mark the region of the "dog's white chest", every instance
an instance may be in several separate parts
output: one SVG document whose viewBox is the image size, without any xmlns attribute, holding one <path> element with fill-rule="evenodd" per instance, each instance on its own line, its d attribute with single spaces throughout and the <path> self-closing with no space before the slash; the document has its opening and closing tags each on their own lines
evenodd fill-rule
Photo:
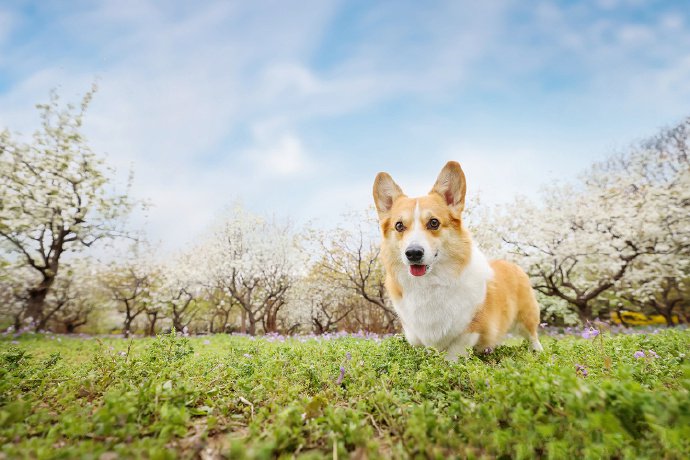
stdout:
<svg viewBox="0 0 690 460">
<path fill-rule="evenodd" d="M 460 275 L 444 269 L 441 262 L 423 277 L 414 277 L 406 273 L 399 274 L 398 278 L 403 290 L 402 299 L 394 304 L 401 318 L 408 338 L 416 339 L 424 345 L 431 346 L 444 351 L 449 344 L 463 333 L 486 298 L 487 283 L 493 275 L 492 270 L 483 254 L 474 246 L 469 264 Z"/>
</svg>

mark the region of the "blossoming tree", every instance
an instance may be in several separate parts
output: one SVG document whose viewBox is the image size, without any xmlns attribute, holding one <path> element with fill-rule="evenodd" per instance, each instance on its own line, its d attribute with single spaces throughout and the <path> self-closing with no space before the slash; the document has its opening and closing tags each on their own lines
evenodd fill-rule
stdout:
<svg viewBox="0 0 690 460">
<path fill-rule="evenodd" d="M 346 216 L 347 223 L 341 223 L 338 227 L 326 230 L 313 230 L 309 238 L 316 247 L 320 256 L 315 262 L 318 270 L 343 289 L 363 300 L 360 304 L 372 309 L 374 314 L 365 316 L 381 316 L 382 322 L 380 328 L 387 332 L 394 332 L 398 327 L 397 316 L 388 299 L 385 288 L 383 267 L 379 259 L 379 236 L 377 228 L 377 220 L 371 211 L 363 213 L 355 213 Z M 361 326 L 369 329 L 370 323 L 365 319 Z"/>
<path fill-rule="evenodd" d="M 122 235 L 122 218 L 133 208 L 127 194 L 111 193 L 108 189 L 111 183 L 112 170 L 107 167 L 103 159 L 91 151 L 82 135 L 82 124 L 85 112 L 95 92 L 95 86 L 83 98 L 78 109 L 70 104 L 61 108 L 57 93 L 52 93 L 49 103 L 37 105 L 42 119 L 41 128 L 34 133 L 32 142 L 19 141 L 7 130 L 0 133 L 0 244 L 39 276 L 37 282 L 28 289 L 24 315 L 31 318 L 37 323 L 43 322 L 45 300 L 59 272 L 63 254 L 90 246 L 100 239 Z"/>
<path fill-rule="evenodd" d="M 124 315 L 122 332 L 124 337 L 128 337 L 133 332 L 132 325 L 136 318 L 143 314 L 148 317 L 147 334 L 153 335 L 155 331 L 155 325 L 160 313 L 161 307 L 160 303 L 153 301 L 153 294 L 159 282 L 158 277 L 158 268 L 150 252 L 144 249 L 142 253 L 140 248 L 135 245 L 127 258 L 111 263 L 107 270 L 101 278 L 103 285 L 109 292 L 111 300 L 116 304 L 118 311 Z"/>
<path fill-rule="evenodd" d="M 33 272 L 22 264 L 14 263 L 4 260 L 0 260 L 0 315 L 5 319 L 11 320 L 14 330 L 19 330 L 22 326 L 23 320 L 22 316 L 27 298 L 28 288 L 35 283 L 35 276 Z"/>
<path fill-rule="evenodd" d="M 310 274 L 299 279 L 291 296 L 290 309 L 290 314 L 294 316 L 293 323 L 310 327 L 314 333 L 321 334 L 335 330 L 351 314 L 358 304 L 352 301 L 352 293 L 341 284 L 338 280 L 334 278 L 332 273 L 323 269 L 320 265 L 316 264 L 311 267 Z"/>
<path fill-rule="evenodd" d="M 583 321 L 589 320 L 603 304 L 602 295 L 613 288 L 619 291 L 627 285 L 629 294 L 649 296 L 642 291 L 629 288 L 649 283 L 634 282 L 629 279 L 636 266 L 646 266 L 647 273 L 656 272 L 655 278 L 661 279 L 672 256 L 687 260 L 690 226 L 690 170 L 687 153 L 688 120 L 678 128 L 664 132 L 660 137 L 624 154 L 616 155 L 589 168 L 577 184 L 554 185 L 544 190 L 542 204 L 536 205 L 524 199 L 518 199 L 507 208 L 499 219 L 501 231 L 519 263 L 527 267 L 536 289 L 549 296 L 555 296 L 567 301 Z"/>
<path fill-rule="evenodd" d="M 153 303 L 162 306 L 164 316 L 172 321 L 172 326 L 178 331 L 182 331 L 189 326 L 199 313 L 199 300 L 202 289 L 201 273 L 198 266 L 202 261 L 198 260 L 194 253 L 181 253 L 165 263 L 160 264 L 158 270 L 159 282 L 153 293 Z"/>
<path fill-rule="evenodd" d="M 106 297 L 101 284 L 96 262 L 87 258 L 66 262 L 62 269 L 46 299 L 46 306 L 42 324 L 36 325 L 40 329 L 48 328 L 52 330 L 74 333 L 80 327 L 86 325 L 95 312 L 103 308 Z"/>
<path fill-rule="evenodd" d="M 287 303 L 288 293 L 304 270 L 306 259 L 290 229 L 290 225 L 266 219 L 248 212 L 237 203 L 228 217 L 221 222 L 197 250 L 197 254 L 203 254 L 205 278 L 235 301 L 243 311 L 243 324 L 242 331 L 255 335 L 260 324 L 264 332 L 274 332 L 278 330 L 278 316 Z"/>
</svg>

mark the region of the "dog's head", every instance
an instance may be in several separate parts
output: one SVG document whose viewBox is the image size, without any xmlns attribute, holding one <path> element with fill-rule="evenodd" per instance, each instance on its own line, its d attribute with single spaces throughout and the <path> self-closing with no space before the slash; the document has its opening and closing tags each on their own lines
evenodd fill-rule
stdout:
<svg viewBox="0 0 690 460">
<path fill-rule="evenodd" d="M 445 165 L 428 195 L 416 198 L 408 198 L 387 172 L 382 172 L 377 175 L 373 188 L 373 194 L 383 237 L 382 254 L 391 264 L 405 268 L 414 276 L 424 276 L 437 264 L 445 262 L 462 265 L 467 258 L 470 244 L 468 235 L 462 226 L 461 214 L 464 208 L 466 187 L 465 176 L 459 164 L 453 160 Z"/>
</svg>

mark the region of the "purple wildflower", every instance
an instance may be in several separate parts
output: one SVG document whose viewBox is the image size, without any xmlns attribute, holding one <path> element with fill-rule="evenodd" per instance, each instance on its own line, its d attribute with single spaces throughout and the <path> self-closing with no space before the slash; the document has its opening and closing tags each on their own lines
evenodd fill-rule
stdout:
<svg viewBox="0 0 690 460">
<path fill-rule="evenodd" d="M 484 354 L 490 354 L 494 351 L 492 347 L 486 347 L 484 350 Z"/>
<path fill-rule="evenodd" d="M 578 364 L 575 364 L 576 372 L 576 374 L 583 376 L 581 377 L 586 377 L 588 376 L 588 372 L 586 368 L 582 365 Z"/>
<path fill-rule="evenodd" d="M 344 366 L 341 366 L 340 369 L 340 373 L 338 378 L 336 382 L 337 385 L 340 385 L 342 382 L 344 378 L 346 370 Z"/>
<path fill-rule="evenodd" d="M 123 351 L 121 351 L 117 353 L 120 355 L 118 356 L 125 357 L 127 356 L 127 353 Z"/>
<path fill-rule="evenodd" d="M 210 340 L 207 339 L 203 341 L 204 346 L 205 345 L 209 345 L 211 343 Z"/>
<path fill-rule="evenodd" d="M 659 358 L 659 356 L 656 352 L 652 350 L 648 350 L 648 353 L 651 358 Z"/>
<path fill-rule="evenodd" d="M 246 353 L 242 355 L 245 356 L 243 357 L 250 359 L 252 358 L 252 355 L 247 353 Z"/>
<path fill-rule="evenodd" d="M 548 324 L 549 323 L 543 322 L 539 325 L 541 328 L 545 328 Z"/>
<path fill-rule="evenodd" d="M 346 360 L 349 361 L 352 359 L 352 356 L 350 352 L 348 351 L 346 354 Z"/>
<path fill-rule="evenodd" d="M 645 354 L 643 351 L 639 350 L 635 352 L 633 356 L 637 359 L 645 358 Z"/>
<path fill-rule="evenodd" d="M 586 339 L 592 339 L 599 335 L 599 330 L 596 329 L 592 327 L 589 327 L 584 330 L 581 334 L 582 337 Z"/>
</svg>

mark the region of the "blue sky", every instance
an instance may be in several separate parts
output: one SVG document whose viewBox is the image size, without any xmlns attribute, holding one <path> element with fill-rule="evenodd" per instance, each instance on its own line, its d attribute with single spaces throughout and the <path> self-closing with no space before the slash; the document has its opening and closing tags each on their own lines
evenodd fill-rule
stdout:
<svg viewBox="0 0 690 460">
<path fill-rule="evenodd" d="M 605 0 L 588 2 L 460 1 L 437 2 L 305 1 L 198 2 L 176 1 L 12 1 L 0 3 L 0 126 L 28 133 L 39 124 L 33 104 L 46 100 L 50 89 L 57 88 L 65 100 L 77 101 L 97 77 L 100 89 L 86 118 L 86 132 L 94 150 L 105 153 L 123 176 L 131 165 L 135 173 L 134 194 L 153 203 L 146 220 L 134 219 L 167 249 L 179 248 L 199 235 L 226 205 L 239 198 L 254 211 L 290 217 L 300 223 L 314 218 L 326 226 L 345 211 L 369 206 L 372 180 L 378 171 L 387 170 L 409 194 L 426 193 L 446 160 L 459 160 L 467 172 L 469 191 L 488 203 L 508 201 L 518 194 L 535 196 L 540 186 L 555 180 L 570 180 L 591 163 L 690 115 L 690 5 L 685 1 Z"/>
</svg>

